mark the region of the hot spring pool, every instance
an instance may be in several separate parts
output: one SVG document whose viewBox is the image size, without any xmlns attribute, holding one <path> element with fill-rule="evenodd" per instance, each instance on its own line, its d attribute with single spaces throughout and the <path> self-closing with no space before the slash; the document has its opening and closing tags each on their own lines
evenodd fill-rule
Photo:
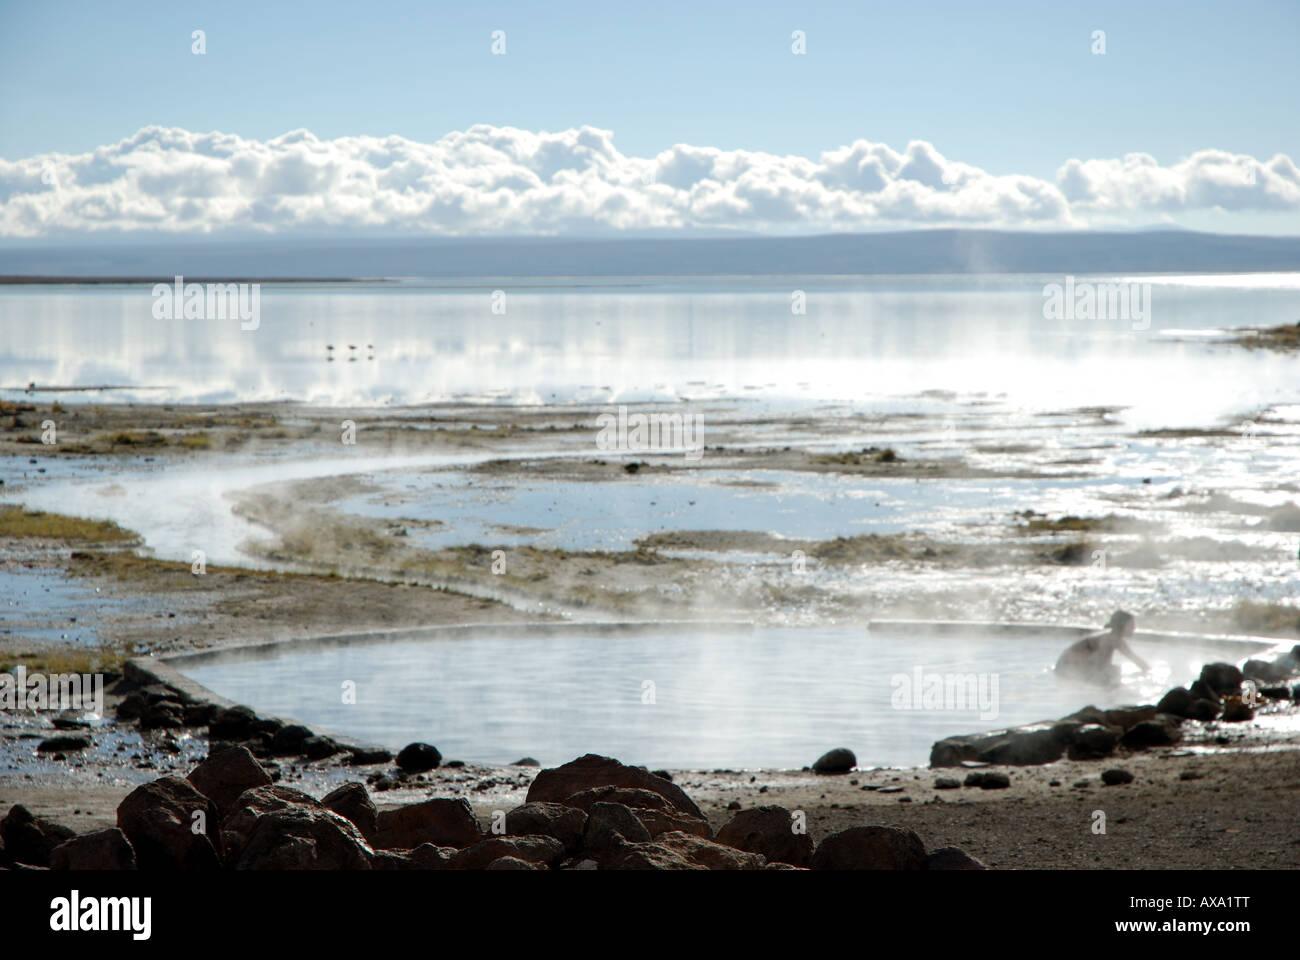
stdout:
<svg viewBox="0 0 1300 960">
<path fill-rule="evenodd" d="M 925 764 L 933 741 L 952 735 L 1060 717 L 1082 706 L 1150 702 L 1174 684 L 1188 681 L 1206 660 L 1226 658 L 1222 646 L 1133 640 L 1134 648 L 1154 669 L 1141 679 L 1127 662 L 1123 688 L 1107 690 L 1063 683 L 1050 668 L 1071 637 L 1050 629 L 1016 635 L 971 632 L 949 635 L 891 628 L 784 628 L 664 625 L 614 629 L 557 626 L 432 632 L 419 639 L 283 647 L 185 658 L 173 663 L 182 673 L 220 695 L 255 709 L 395 749 L 417 740 L 435 744 L 447 758 L 504 765 L 528 755 L 549 766 L 589 753 L 600 753 L 655 769 L 800 768 L 831 747 L 848 746 L 863 766 Z M 922 693 L 933 675 L 976 675 L 975 701 L 926 702 Z M 356 703 L 343 702 L 353 688 Z"/>
</svg>

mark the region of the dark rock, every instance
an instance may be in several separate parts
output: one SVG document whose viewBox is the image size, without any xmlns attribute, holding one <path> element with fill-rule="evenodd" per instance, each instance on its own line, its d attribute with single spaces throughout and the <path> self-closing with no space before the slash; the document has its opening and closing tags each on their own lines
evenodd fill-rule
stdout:
<svg viewBox="0 0 1300 960">
<path fill-rule="evenodd" d="M 235 870 L 369 870 L 375 854 L 354 825 L 344 817 L 320 806 L 295 805 L 271 811 L 257 819 L 244 846 L 227 853 Z"/>
<path fill-rule="evenodd" d="M 215 704 L 203 702 L 186 704 L 183 709 L 183 719 L 185 727 L 199 727 L 208 726 L 220 711 L 219 707 Z"/>
<path fill-rule="evenodd" d="M 434 746 L 424 743 L 411 743 L 397 754 L 396 763 L 399 769 L 411 773 L 424 772 L 437 768 L 441 763 L 442 757 L 439 751 Z"/>
<path fill-rule="evenodd" d="M 90 727 L 90 723 L 75 713 L 65 713 L 55 716 L 52 720 L 53 725 L 56 729 L 63 730 L 88 730 Z"/>
<path fill-rule="evenodd" d="M 694 802 L 676 785 L 652 774 L 642 768 L 625 765 L 611 758 L 589 754 L 558 767 L 542 770 L 533 781 L 526 796 L 527 802 L 565 802 L 574 795 L 591 788 L 610 786 L 644 789 L 662 795 L 676 808 L 697 818 L 706 819 Z"/>
<path fill-rule="evenodd" d="M 1190 685 L 1189 689 L 1194 701 L 1198 699 L 1205 699 L 1210 701 L 1218 707 L 1221 703 L 1221 699 L 1218 693 L 1204 680 L 1199 678 Z"/>
<path fill-rule="evenodd" d="M 1171 689 L 1163 696 L 1156 706 L 1158 712 L 1171 714 L 1187 718 L 1193 699 L 1192 695 L 1188 689 L 1180 686 Z"/>
<path fill-rule="evenodd" d="M 998 771 L 973 771 L 965 777 L 964 785 L 978 787 L 982 789 L 1005 789 L 1010 787 L 1010 778 L 1008 774 Z"/>
<path fill-rule="evenodd" d="M 305 743 L 314 736 L 314 732 L 304 725 L 296 724 L 291 724 L 282 727 L 273 734 L 270 744 L 270 749 L 273 756 L 287 756 L 302 755 Z"/>
<path fill-rule="evenodd" d="M 1276 700 L 1286 700 L 1291 699 L 1291 691 L 1284 685 L 1272 685 L 1260 687 L 1259 693 L 1266 698 Z"/>
<path fill-rule="evenodd" d="M 356 782 L 350 782 L 342 785 L 321 799 L 322 805 L 353 823 L 368 842 L 372 842 L 378 833 L 378 812 L 364 785 Z"/>
<path fill-rule="evenodd" d="M 852 751 L 846 748 L 835 748 L 822 755 L 813 765 L 813 772 L 820 774 L 840 774 L 850 772 L 857 764 L 856 756 Z"/>
<path fill-rule="evenodd" d="M 346 763 L 357 766 L 387 763 L 392 760 L 392 753 L 385 748 L 364 746 L 351 748 Z"/>
<path fill-rule="evenodd" d="M 1052 730 L 1048 729 L 1014 732 L 1005 739 L 981 752 L 976 759 L 981 762 L 1011 765 L 1034 765 L 1050 763 L 1061 758 L 1064 752 L 1064 745 L 1053 736 Z"/>
<path fill-rule="evenodd" d="M 37 747 L 38 753 L 73 752 L 83 750 L 91 746 L 90 737 L 70 735 L 60 735 L 43 740 Z"/>
<path fill-rule="evenodd" d="M 620 841 L 634 843 L 649 842 L 652 838 L 649 832 L 629 807 L 615 803 L 598 802 L 591 805 L 585 826 L 581 846 L 584 855 L 597 858 L 620 846 Z"/>
<path fill-rule="evenodd" d="M 186 780 L 174 777 L 165 777 L 137 787 L 117 807 L 117 824 L 134 848 L 140 870 L 213 870 L 219 867 L 218 848 L 208 834 L 217 830 L 219 814 L 216 805 Z"/>
<path fill-rule="evenodd" d="M 1244 678 L 1263 683 L 1276 683 L 1288 679 L 1294 671 L 1294 663 L 1287 658 L 1283 658 L 1272 662 L 1255 659 L 1247 660 L 1242 668 L 1242 674 Z"/>
<path fill-rule="evenodd" d="M 928 854 L 925 868 L 932 871 L 937 870 L 983 870 L 987 869 L 985 865 L 959 848 L 950 846 L 936 849 Z"/>
<path fill-rule="evenodd" d="M 301 753 L 307 760 L 321 760 L 342 753 L 344 748 L 328 737 L 320 736 L 312 736 L 302 743 Z"/>
<path fill-rule="evenodd" d="M 1188 709 L 1187 719 L 1207 722 L 1216 719 L 1220 711 L 1220 705 L 1215 701 L 1204 698 L 1193 700 Z"/>
<path fill-rule="evenodd" d="M 534 871 L 548 868 L 543 864 L 508 856 L 497 859 L 483 869 L 491 871 L 508 870 L 517 870 Z"/>
<path fill-rule="evenodd" d="M 177 699 L 157 700 L 145 706 L 139 716 L 138 721 L 141 729 L 183 729 L 185 725 L 185 706 Z"/>
<path fill-rule="evenodd" d="M 540 767 L 541 765 L 538 761 L 530 757 L 525 757 L 516 761 L 510 765 L 515 766 Z"/>
<path fill-rule="evenodd" d="M 926 852 L 920 839 L 913 831 L 884 826 L 859 826 L 835 833 L 823 839 L 814 852 L 811 863 L 812 870 L 921 870 L 926 868 L 927 860 Z"/>
<path fill-rule="evenodd" d="M 1136 724 L 1125 732 L 1120 742 L 1129 749 L 1144 749 L 1149 747 L 1171 745 L 1180 741 L 1182 734 L 1173 718 L 1162 714 L 1157 719 L 1147 720 Z"/>
<path fill-rule="evenodd" d="M 569 853 L 576 853 L 580 848 L 588 814 L 583 810 L 563 804 L 546 802 L 526 803 L 508 812 L 505 821 L 507 834 L 515 836 L 530 835 L 549 836 L 561 842 Z"/>
<path fill-rule="evenodd" d="M 655 771 L 652 771 L 653 775 L 673 783 L 673 778 L 670 771 L 664 770 L 659 770 Z"/>
<path fill-rule="evenodd" d="M 1240 699 L 1232 698 L 1224 700 L 1222 719 L 1225 722 L 1243 722 L 1252 720 L 1254 716 L 1254 710 Z"/>
<path fill-rule="evenodd" d="M 954 778 L 948 777 L 937 777 L 934 782 L 934 789 L 939 790 L 959 789 L 962 785 L 960 781 Z"/>
<path fill-rule="evenodd" d="M 1101 775 L 1102 782 L 1107 786 L 1124 785 L 1134 781 L 1134 776 L 1130 771 L 1119 768 L 1112 768 L 1103 771 Z"/>
<path fill-rule="evenodd" d="M 766 859 L 758 854 L 741 851 L 729 846 L 680 832 L 668 832 L 648 843 L 623 843 L 609 855 L 603 865 L 604 869 L 621 870 L 759 870 L 766 866 Z"/>
<path fill-rule="evenodd" d="M 1105 758 L 1112 754 L 1120 739 L 1122 732 L 1119 728 L 1090 723 L 1079 728 L 1069 746 L 1068 755 L 1071 760 L 1088 760 Z"/>
<path fill-rule="evenodd" d="M 1129 705 L 1106 710 L 1103 713 L 1103 724 L 1107 726 L 1120 727 L 1126 730 L 1139 723 L 1153 719 L 1157 713 L 1156 707 L 1152 705 Z"/>
<path fill-rule="evenodd" d="M 1239 693 L 1243 676 L 1242 671 L 1232 664 L 1223 662 L 1218 662 L 1204 665 L 1199 678 L 1219 695 Z"/>
<path fill-rule="evenodd" d="M 273 779 L 244 746 L 233 746 L 220 749 L 212 753 L 191 771 L 187 779 L 199 792 L 213 801 L 222 817 L 233 807 L 238 799 L 246 790 L 271 784 Z"/>
<path fill-rule="evenodd" d="M 73 838 L 56 846 L 50 853 L 50 868 L 56 870 L 135 870 L 137 865 L 134 850 L 125 834 L 119 828 L 109 828 Z"/>
<path fill-rule="evenodd" d="M 228 742 L 240 742 L 248 740 L 259 732 L 257 728 L 259 718 L 250 707 L 239 705 L 219 710 L 209 724 L 209 740 Z"/>
<path fill-rule="evenodd" d="M 372 870 L 431 870 L 448 869 L 452 856 L 458 851 L 453 847 L 439 847 L 433 844 L 427 843 L 410 850 L 394 850 L 376 849 L 372 861 Z"/>
<path fill-rule="evenodd" d="M 489 868 L 492 863 L 502 858 L 512 858 L 548 867 L 558 864 L 565 856 L 565 845 L 558 840 L 547 836 L 534 835 L 530 836 L 508 837 L 500 836 L 483 839 L 473 845 L 458 851 L 451 858 L 449 865 L 451 869 L 468 870 Z"/>
<path fill-rule="evenodd" d="M 75 837 L 75 831 L 45 818 L 35 816 L 24 806 L 15 804 L 0 822 L 0 838 L 3 842 L 2 854 L 9 862 L 48 868 L 52 851 L 59 845 Z"/>
<path fill-rule="evenodd" d="M 741 850 L 762 855 L 769 861 L 785 862 L 798 867 L 806 867 L 810 865 L 814 847 L 812 840 L 806 833 L 795 833 L 791 812 L 786 808 L 775 805 L 767 805 L 740 812 L 719 830 L 716 841 Z"/>
<path fill-rule="evenodd" d="M 643 789 L 615 787 L 609 786 L 583 791 L 568 798 L 563 802 L 568 806 L 589 812 L 594 803 L 601 802 L 621 804 L 630 808 L 653 838 L 664 832 L 680 831 L 707 838 L 712 838 L 712 830 L 706 818 L 693 816 L 678 809 L 662 794 Z"/>
<path fill-rule="evenodd" d="M 321 808 L 321 804 L 313 797 L 295 789 L 279 785 L 264 785 L 245 790 L 222 816 L 220 827 L 221 846 L 228 858 L 244 848 L 248 843 L 259 820 L 270 813 L 297 808 L 310 809 Z"/>
<path fill-rule="evenodd" d="M 468 801 L 463 798 L 433 798 L 422 802 L 378 811 L 375 846 L 386 849 L 411 849 L 425 843 L 461 848 L 471 845 L 481 839 L 481 831 Z"/>
</svg>

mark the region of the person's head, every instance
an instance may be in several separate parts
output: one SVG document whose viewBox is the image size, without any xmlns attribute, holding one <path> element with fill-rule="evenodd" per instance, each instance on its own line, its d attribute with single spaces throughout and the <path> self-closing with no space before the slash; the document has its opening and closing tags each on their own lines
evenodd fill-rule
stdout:
<svg viewBox="0 0 1300 960">
<path fill-rule="evenodd" d="M 1132 636 L 1135 630 L 1136 621 L 1132 614 L 1122 610 L 1117 610 L 1112 614 L 1106 626 L 1116 635 L 1125 638 Z"/>
</svg>

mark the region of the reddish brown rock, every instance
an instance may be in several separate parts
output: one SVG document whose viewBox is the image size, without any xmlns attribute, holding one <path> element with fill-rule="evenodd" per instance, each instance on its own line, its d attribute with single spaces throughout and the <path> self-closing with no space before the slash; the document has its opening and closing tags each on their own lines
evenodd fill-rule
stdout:
<svg viewBox="0 0 1300 960">
<path fill-rule="evenodd" d="M 478 823 L 468 802 L 462 798 L 434 798 L 424 802 L 378 811 L 375 846 L 385 849 L 412 849 L 425 843 L 462 848 L 477 842 L 482 836 Z"/>
<path fill-rule="evenodd" d="M 760 870 L 767 865 L 766 859 L 758 854 L 741 851 L 729 846 L 679 832 L 668 832 L 649 842 L 623 844 L 609 856 L 603 865 L 605 869 L 624 870 Z"/>
<path fill-rule="evenodd" d="M 272 778 L 251 753 L 244 746 L 231 746 L 212 753 L 192 770 L 187 778 L 196 789 L 214 802 L 222 816 L 231 809 L 242 794 L 247 790 L 272 784 Z"/>
<path fill-rule="evenodd" d="M 565 850 L 564 845 L 554 838 L 542 836 L 526 836 L 520 837 L 498 836 L 483 840 L 454 854 L 451 858 L 449 866 L 453 869 L 468 870 L 489 868 L 492 863 L 502 858 L 512 858 L 549 867 L 559 863 L 564 858 Z"/>
<path fill-rule="evenodd" d="M 230 853 L 229 863 L 237 870 L 369 870 L 375 854 L 354 825 L 342 816 L 319 806 L 297 805 L 272 811 L 258 818 L 243 847 Z"/>
<path fill-rule="evenodd" d="M 913 831 L 883 826 L 859 826 L 835 833 L 825 838 L 816 848 L 811 863 L 812 870 L 921 870 L 926 868 L 927 856 L 921 840 Z"/>
<path fill-rule="evenodd" d="M 563 804 L 538 802 L 526 804 L 507 812 L 505 824 L 507 834 L 512 836 L 531 835 L 548 836 L 560 841 L 570 853 L 576 852 L 580 845 L 587 818 L 586 811 Z"/>
<path fill-rule="evenodd" d="M 628 766 L 610 758 L 589 754 L 556 768 L 542 770 L 533 781 L 526 798 L 527 802 L 566 802 L 569 797 L 592 788 L 610 786 L 643 789 L 662 795 L 678 809 L 692 816 L 704 819 L 703 813 L 678 786 L 641 768 Z"/>
<path fill-rule="evenodd" d="M 134 848 L 138 867 L 142 870 L 213 870 L 219 868 L 218 845 L 209 837 L 218 830 L 219 816 L 215 804 L 195 788 L 189 781 L 174 777 L 165 777 L 139 787 L 127 796 L 117 808 L 117 824 Z"/>
<path fill-rule="evenodd" d="M 799 867 L 809 867 L 815 845 L 806 832 L 795 833 L 796 825 L 788 809 L 775 805 L 767 805 L 740 812 L 718 831 L 717 841 L 740 850 L 763 855 L 770 861 L 786 863 Z"/>
<path fill-rule="evenodd" d="M 322 805 L 352 822 L 369 842 L 373 842 L 377 832 L 378 811 L 363 783 L 349 781 L 322 798 Z"/>
<path fill-rule="evenodd" d="M 8 861 L 34 866 L 49 867 L 52 852 L 58 845 L 75 837 L 75 831 L 45 818 L 35 816 L 24 806 L 15 804 L 0 822 L 0 851 Z"/>
<path fill-rule="evenodd" d="M 62 843 L 53 849 L 50 856 L 50 867 L 55 870 L 135 870 L 137 865 L 134 850 L 125 834 L 119 828 L 110 828 L 73 838 Z"/>
</svg>

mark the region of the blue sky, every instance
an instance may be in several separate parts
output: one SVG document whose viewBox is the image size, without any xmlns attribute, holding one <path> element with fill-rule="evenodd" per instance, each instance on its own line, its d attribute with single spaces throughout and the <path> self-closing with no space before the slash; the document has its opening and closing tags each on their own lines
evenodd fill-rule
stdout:
<svg viewBox="0 0 1300 960">
<path fill-rule="evenodd" d="M 652 157 L 678 144 L 812 158 L 862 139 L 904 151 L 911 140 L 925 141 L 945 157 L 995 176 L 1024 175 L 1055 183 L 1064 162 L 1146 153 L 1164 167 L 1205 149 L 1269 160 L 1279 154 L 1299 159 L 1300 2 L 957 3 L 727 4 L 657 2 L 645 5 L 594 3 L 539 4 L 151 2 L 4 2 L 0 8 L 0 157 L 10 162 L 51 153 L 75 154 L 114 144 L 151 125 L 263 141 L 303 127 L 320 139 L 395 135 L 425 144 L 478 124 L 553 132 L 589 126 L 612 132 L 614 147 L 627 157 Z M 1198 207 L 1176 211 L 1180 226 L 1298 233 L 1290 201 L 1222 216 Z M 506 56 L 491 55 L 493 30 L 505 30 Z M 791 32 L 806 33 L 807 55 L 791 54 Z M 206 55 L 190 52 L 195 28 L 206 31 Z M 1133 210 L 1129 223 L 1158 222 L 1159 211 Z M 1093 54 L 1093 30 L 1105 30 L 1106 54 Z"/>
</svg>

